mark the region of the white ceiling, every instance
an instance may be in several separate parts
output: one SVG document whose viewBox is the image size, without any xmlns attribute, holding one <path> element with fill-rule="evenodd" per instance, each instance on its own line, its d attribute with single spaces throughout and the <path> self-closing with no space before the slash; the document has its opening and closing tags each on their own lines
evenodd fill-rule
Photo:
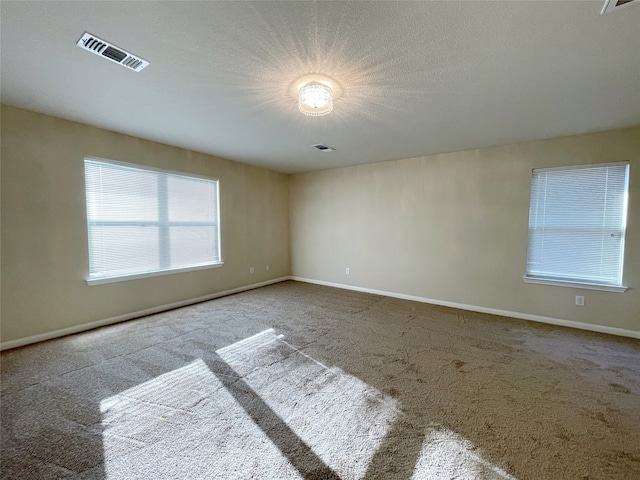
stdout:
<svg viewBox="0 0 640 480">
<path fill-rule="evenodd" d="M 285 172 L 298 172 L 477 148 L 640 124 L 640 3 L 600 16 L 603 1 L 545 2 L 300 2 L 2 2 L 1 7 L 1 96 L 4 103 L 156 141 Z M 297 77 L 316 72 L 337 80 L 343 92 L 330 115 L 316 118 L 302 116 L 289 92 Z M 85 30 L 149 61 L 151 65 L 138 74 L 75 46 Z M 309 146 L 322 142 L 338 150 L 324 154 Z"/>
</svg>

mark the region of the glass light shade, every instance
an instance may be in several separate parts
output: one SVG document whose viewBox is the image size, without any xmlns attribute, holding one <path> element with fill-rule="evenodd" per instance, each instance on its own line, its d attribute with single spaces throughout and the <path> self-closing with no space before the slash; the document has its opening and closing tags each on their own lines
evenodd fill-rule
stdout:
<svg viewBox="0 0 640 480">
<path fill-rule="evenodd" d="M 302 86 L 299 91 L 299 110 L 304 114 L 310 116 L 321 116 L 329 114 L 333 109 L 333 104 L 332 89 L 327 85 L 316 82 L 311 82 Z"/>
</svg>

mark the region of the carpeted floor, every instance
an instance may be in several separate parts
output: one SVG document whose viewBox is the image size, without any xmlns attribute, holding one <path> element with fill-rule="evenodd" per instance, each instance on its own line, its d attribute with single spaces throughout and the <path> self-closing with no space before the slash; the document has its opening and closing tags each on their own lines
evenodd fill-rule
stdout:
<svg viewBox="0 0 640 480">
<path fill-rule="evenodd" d="M 2 352 L 1 478 L 217 479 L 640 479 L 640 342 L 631 340 L 302 283 L 287 282 L 52 341 Z"/>
</svg>

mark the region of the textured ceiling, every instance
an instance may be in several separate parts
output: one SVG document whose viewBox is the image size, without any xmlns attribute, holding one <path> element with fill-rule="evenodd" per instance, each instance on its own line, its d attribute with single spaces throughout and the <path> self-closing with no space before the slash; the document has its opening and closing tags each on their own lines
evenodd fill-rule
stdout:
<svg viewBox="0 0 640 480">
<path fill-rule="evenodd" d="M 297 172 L 462 150 L 640 124 L 640 4 L 600 16 L 602 1 L 550 2 L 94 2 L 19 2 L 1 3 L 1 95 L 4 103 L 165 143 L 285 172 Z M 343 92 L 329 117 L 303 117 L 289 91 L 297 77 L 316 72 L 337 80 Z M 76 47 L 75 43 L 86 30 L 151 62 L 150 66 L 138 74 Z M 309 146 L 322 142 L 338 150 L 324 154 Z"/>
</svg>

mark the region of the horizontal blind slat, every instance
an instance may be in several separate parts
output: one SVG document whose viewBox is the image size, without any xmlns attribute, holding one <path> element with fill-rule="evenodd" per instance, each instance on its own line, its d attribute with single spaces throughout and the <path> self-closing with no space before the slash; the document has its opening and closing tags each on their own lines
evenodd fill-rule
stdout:
<svg viewBox="0 0 640 480">
<path fill-rule="evenodd" d="M 161 271 L 220 263 L 218 203 L 218 181 L 143 168 L 130 165 L 90 159 L 85 159 L 85 168 L 90 274 L 90 280 Z"/>
<path fill-rule="evenodd" d="M 628 164 L 615 164 L 608 166 L 587 167 L 534 171 L 532 177 L 529 219 L 529 239 L 527 259 L 527 275 L 618 285 L 622 284 L 622 266 L 626 217 L 628 174 Z"/>
</svg>

